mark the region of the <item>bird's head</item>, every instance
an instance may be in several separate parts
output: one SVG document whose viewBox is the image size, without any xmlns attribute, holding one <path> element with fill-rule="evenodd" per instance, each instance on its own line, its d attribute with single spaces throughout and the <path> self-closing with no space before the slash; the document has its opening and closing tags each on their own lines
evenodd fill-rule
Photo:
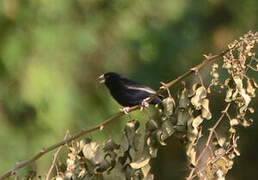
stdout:
<svg viewBox="0 0 258 180">
<path fill-rule="evenodd" d="M 117 81 L 119 81 L 121 77 L 122 76 L 117 73 L 112 72 L 108 72 L 108 73 L 103 74 L 100 76 L 99 77 L 99 82 L 101 83 L 105 83 L 107 85 L 114 83 Z"/>
</svg>

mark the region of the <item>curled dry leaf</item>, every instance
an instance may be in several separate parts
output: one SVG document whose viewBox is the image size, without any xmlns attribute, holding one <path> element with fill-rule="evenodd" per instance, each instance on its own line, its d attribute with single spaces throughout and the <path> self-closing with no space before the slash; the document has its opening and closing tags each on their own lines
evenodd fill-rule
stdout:
<svg viewBox="0 0 258 180">
<path fill-rule="evenodd" d="M 247 89 L 246 89 L 248 94 L 252 97 L 255 97 L 256 93 L 255 93 L 257 88 L 258 88 L 257 84 L 256 84 L 255 80 L 254 80 L 250 78 L 248 78 L 247 83 Z"/>
<path fill-rule="evenodd" d="M 135 169 L 139 169 L 142 168 L 148 164 L 150 160 L 150 158 L 143 158 L 145 159 L 141 159 L 135 162 L 130 163 L 130 166 Z"/>
<path fill-rule="evenodd" d="M 165 140 L 163 136 L 163 131 L 161 130 L 157 130 L 156 134 L 157 140 L 162 146 L 166 146 L 167 145 L 164 140 Z"/>
<path fill-rule="evenodd" d="M 187 152 L 186 153 L 190 160 L 191 165 L 196 166 L 196 151 L 194 147 L 190 146 L 187 148 Z"/>
<path fill-rule="evenodd" d="M 201 108 L 202 103 L 203 99 L 207 97 L 207 92 L 205 87 L 203 86 L 201 86 L 195 91 L 195 95 L 191 98 L 191 102 L 197 110 L 200 110 Z"/>
<path fill-rule="evenodd" d="M 169 116 L 173 115 L 175 107 L 175 102 L 173 98 L 172 97 L 169 97 L 165 98 L 162 102 L 163 107 L 164 111 L 163 109 L 164 113 L 163 111 L 164 115 L 166 115 L 167 117 L 171 117 Z"/>
<path fill-rule="evenodd" d="M 239 124 L 239 123 L 238 119 L 234 118 L 232 119 L 230 119 L 230 126 L 235 126 Z"/>
<path fill-rule="evenodd" d="M 151 180 L 154 179 L 154 175 L 150 174 L 151 167 L 150 164 L 147 164 L 141 168 L 142 174 L 143 172 L 143 177 L 147 179 L 147 180 Z"/>
<path fill-rule="evenodd" d="M 205 98 L 204 100 L 203 98 L 202 105 L 202 117 L 208 120 L 212 118 L 212 115 L 209 108 L 209 99 Z"/>
<path fill-rule="evenodd" d="M 239 110 L 241 114 L 245 112 L 246 111 L 249 104 L 251 100 L 251 98 L 246 92 L 246 90 L 243 86 L 243 80 L 239 77 L 241 76 L 234 76 L 233 78 L 236 85 L 237 89 L 239 93 L 242 97 L 244 101 L 241 103 L 243 104 L 241 108 Z"/>
<path fill-rule="evenodd" d="M 226 138 L 225 137 L 221 137 L 220 139 L 219 137 L 217 141 L 220 147 L 224 147 L 226 143 Z"/>
<path fill-rule="evenodd" d="M 190 102 L 188 97 L 188 93 L 186 88 L 185 87 L 179 92 L 178 97 L 179 99 L 178 108 L 181 109 L 183 108 L 184 109 L 188 107 Z"/>
<path fill-rule="evenodd" d="M 198 128 L 201 123 L 203 122 L 203 119 L 200 115 L 198 116 L 197 117 L 193 119 L 192 125 L 194 128 Z"/>
<path fill-rule="evenodd" d="M 90 143 L 85 145 L 82 151 L 86 159 L 93 160 L 96 156 L 99 150 L 99 146 L 96 142 L 92 142 Z"/>
</svg>

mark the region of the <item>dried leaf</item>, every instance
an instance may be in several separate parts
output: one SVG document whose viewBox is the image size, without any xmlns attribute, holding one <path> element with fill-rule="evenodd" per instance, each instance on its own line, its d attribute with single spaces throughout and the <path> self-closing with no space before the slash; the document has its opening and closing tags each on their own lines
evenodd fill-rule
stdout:
<svg viewBox="0 0 258 180">
<path fill-rule="evenodd" d="M 248 127 L 252 124 L 252 120 L 250 121 L 249 121 L 245 119 L 241 122 L 242 126 L 247 127 Z"/>
<path fill-rule="evenodd" d="M 158 142 L 163 146 L 167 145 L 164 141 L 163 133 L 162 130 L 158 130 L 156 133 L 156 137 Z"/>
<path fill-rule="evenodd" d="M 203 121 L 203 119 L 200 115 L 198 116 L 197 117 L 193 119 L 192 126 L 195 128 L 199 127 L 199 126 Z"/>
<path fill-rule="evenodd" d="M 190 150 L 187 154 L 189 158 L 190 156 L 190 163 L 194 166 L 196 166 L 196 150 L 194 148 L 190 148 Z"/>
<path fill-rule="evenodd" d="M 179 109 L 178 111 L 177 122 L 177 126 L 181 126 L 185 129 L 186 128 L 184 128 L 186 124 L 190 118 L 190 116 L 188 112 L 189 111 L 187 111 L 184 109 Z"/>
<path fill-rule="evenodd" d="M 147 164 L 141 168 L 142 174 L 143 172 L 143 177 L 147 177 L 150 171 L 151 167 L 149 164 Z M 148 178 L 147 180 L 149 180 Z"/>
<path fill-rule="evenodd" d="M 256 93 L 255 95 L 256 90 L 258 87 L 255 81 L 256 80 L 254 80 L 250 78 L 248 78 L 247 83 L 247 92 L 251 97 L 255 97 Z"/>
<path fill-rule="evenodd" d="M 220 147 L 224 147 L 224 146 L 226 142 L 226 138 L 224 137 L 218 138 L 218 141 L 217 141 L 220 146 Z"/>
<path fill-rule="evenodd" d="M 146 126 L 146 130 L 149 131 L 153 131 L 157 129 L 159 128 L 157 127 L 159 127 L 157 122 L 155 120 L 151 119 L 152 120 L 147 121 Z"/>
<path fill-rule="evenodd" d="M 170 117 L 174 112 L 175 106 L 175 102 L 173 98 L 172 97 L 169 97 L 165 98 L 162 102 L 164 111 L 164 115 L 168 117 Z"/>
<path fill-rule="evenodd" d="M 162 128 L 161 126 L 163 133 L 164 139 L 166 139 L 172 135 L 175 131 L 175 130 L 172 124 L 169 120 L 164 121 L 162 124 Z"/>
<path fill-rule="evenodd" d="M 202 117 L 208 120 L 212 118 L 212 115 L 209 108 L 209 101 L 206 97 L 204 100 L 203 98 L 202 105 Z"/>
<path fill-rule="evenodd" d="M 250 107 L 248 109 L 250 113 L 254 113 L 254 108 Z"/>
<path fill-rule="evenodd" d="M 251 100 L 251 97 L 247 94 L 245 89 L 243 88 L 243 84 L 242 79 L 238 76 L 234 76 L 233 78 L 240 95 L 243 97 L 244 101 L 242 106 L 239 111 L 241 114 L 245 112 L 246 111 L 249 104 Z"/>
<path fill-rule="evenodd" d="M 235 126 L 239 124 L 239 123 L 238 119 L 237 119 L 233 118 L 235 119 L 230 119 L 230 126 Z"/>
<path fill-rule="evenodd" d="M 134 169 L 139 169 L 145 166 L 149 163 L 150 159 L 151 158 L 144 158 L 146 159 L 142 159 L 135 162 L 130 163 L 130 166 Z"/>
<path fill-rule="evenodd" d="M 234 159 L 235 158 L 235 154 L 234 153 L 230 153 L 228 156 L 229 159 Z"/>
<path fill-rule="evenodd" d="M 202 103 L 203 99 L 207 97 L 207 92 L 205 87 L 204 86 L 200 86 L 196 91 L 194 96 L 191 98 L 191 102 L 197 110 L 200 110 L 201 108 Z"/>
<path fill-rule="evenodd" d="M 179 93 L 178 97 L 179 95 L 179 101 L 178 108 L 180 109 L 184 109 L 188 107 L 190 102 L 188 97 L 188 93 L 186 89 L 187 88 L 183 88 Z"/>
<path fill-rule="evenodd" d="M 93 162 L 95 163 L 93 164 L 98 164 L 102 161 L 104 160 L 104 156 L 101 154 L 99 145 L 95 142 L 91 142 L 91 143 L 86 144 L 83 149 L 82 151 L 85 158 Z"/>
<path fill-rule="evenodd" d="M 119 145 L 115 143 L 113 139 L 108 139 L 105 143 L 104 148 L 103 146 L 103 151 L 106 152 L 107 151 L 111 151 L 115 149 L 118 149 L 119 147 Z"/>
<path fill-rule="evenodd" d="M 218 180 L 225 180 L 225 176 L 222 170 L 220 168 L 216 173 L 216 174 L 218 178 Z"/>
</svg>

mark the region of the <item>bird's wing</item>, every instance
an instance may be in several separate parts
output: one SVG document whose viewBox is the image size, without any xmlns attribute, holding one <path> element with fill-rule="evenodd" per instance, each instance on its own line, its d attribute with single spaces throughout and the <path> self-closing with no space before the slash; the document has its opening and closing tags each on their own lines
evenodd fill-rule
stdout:
<svg viewBox="0 0 258 180">
<path fill-rule="evenodd" d="M 144 85 L 139 83 L 127 78 L 123 77 L 122 78 L 123 82 L 127 82 L 125 83 L 123 83 L 125 87 L 129 89 L 140 90 L 147 92 L 154 95 L 155 93 L 156 95 L 156 91 L 147 86 Z M 163 95 L 159 95 L 160 98 L 163 99 Z"/>
<path fill-rule="evenodd" d="M 139 90 L 147 92 L 151 94 L 155 94 L 156 92 L 152 89 L 148 87 L 142 86 L 138 86 L 140 87 L 135 86 L 125 85 L 126 88 L 130 89 Z"/>
</svg>

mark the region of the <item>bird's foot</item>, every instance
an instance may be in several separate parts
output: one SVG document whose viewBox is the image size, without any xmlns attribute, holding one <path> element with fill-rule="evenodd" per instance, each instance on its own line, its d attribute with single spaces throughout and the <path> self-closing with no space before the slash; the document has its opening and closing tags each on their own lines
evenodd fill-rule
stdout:
<svg viewBox="0 0 258 180">
<path fill-rule="evenodd" d="M 150 97 L 146 98 L 141 102 L 141 104 L 140 110 L 143 110 L 144 108 L 149 106 L 149 102 L 148 102 L 150 98 Z"/>
<path fill-rule="evenodd" d="M 125 114 L 129 114 L 130 110 L 130 107 L 123 107 L 125 108 L 121 108 L 120 111 L 121 112 L 123 112 Z"/>
</svg>

